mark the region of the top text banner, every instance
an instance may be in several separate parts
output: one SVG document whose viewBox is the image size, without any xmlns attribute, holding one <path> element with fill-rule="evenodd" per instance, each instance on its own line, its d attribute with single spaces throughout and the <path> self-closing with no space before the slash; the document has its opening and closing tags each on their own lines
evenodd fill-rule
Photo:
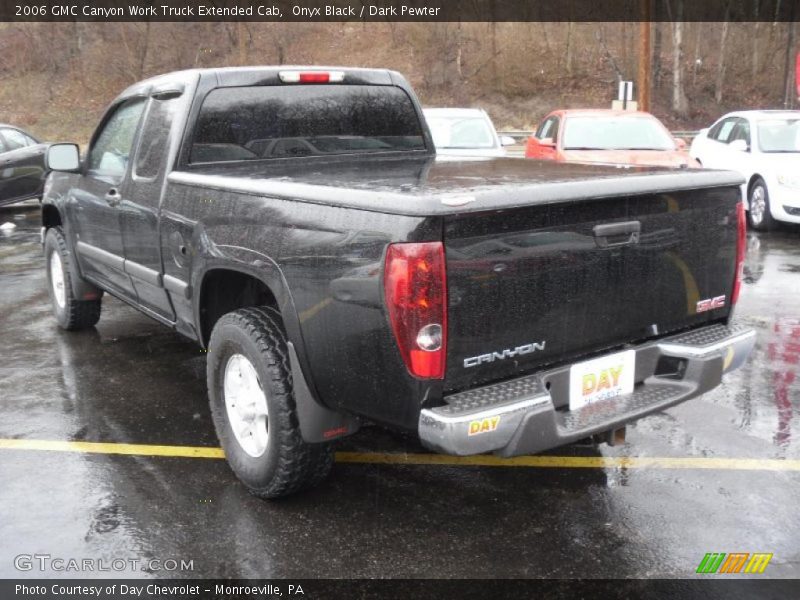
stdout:
<svg viewBox="0 0 800 600">
<path fill-rule="evenodd" d="M 172 21 L 220 21 L 325 22 L 368 21 L 469 22 L 570 21 L 593 22 L 626 21 L 795 21 L 800 15 L 799 0 L 465 0 L 139 0 L 66 0 L 60 1 L 0 0 L 0 21 Z"/>
</svg>

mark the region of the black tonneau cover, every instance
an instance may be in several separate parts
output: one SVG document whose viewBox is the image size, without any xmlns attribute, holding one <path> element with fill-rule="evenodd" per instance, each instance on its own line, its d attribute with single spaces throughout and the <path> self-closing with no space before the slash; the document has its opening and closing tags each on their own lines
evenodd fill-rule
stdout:
<svg viewBox="0 0 800 600">
<path fill-rule="evenodd" d="M 200 166 L 170 174 L 170 182 L 258 195 L 357 208 L 378 212 L 417 216 L 453 214 L 596 199 L 740 185 L 744 181 L 739 174 L 723 171 L 672 169 L 657 167 L 618 166 L 559 163 L 514 158 L 466 159 L 394 157 L 270 159 L 256 163 Z"/>
</svg>

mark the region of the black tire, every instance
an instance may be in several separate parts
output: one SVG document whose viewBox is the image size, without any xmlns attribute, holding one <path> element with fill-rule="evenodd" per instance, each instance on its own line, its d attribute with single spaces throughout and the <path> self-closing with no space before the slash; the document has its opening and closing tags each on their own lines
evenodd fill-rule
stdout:
<svg viewBox="0 0 800 600">
<path fill-rule="evenodd" d="M 207 383 L 212 416 L 217 434 L 231 468 L 253 495 L 265 499 L 274 499 L 316 486 L 328 476 L 333 463 L 332 444 L 307 444 L 302 438 L 297 417 L 285 334 L 279 312 L 270 307 L 255 307 L 236 310 L 221 317 L 214 327 L 209 344 L 207 366 Z M 239 442 L 232 429 L 226 405 L 224 379 L 228 363 L 234 355 L 243 355 L 255 370 L 260 388 L 266 397 L 268 412 L 266 450 L 259 456 L 250 455 Z"/>
<path fill-rule="evenodd" d="M 749 189 L 748 194 L 748 223 L 752 229 L 759 231 L 768 231 L 774 229 L 777 223 L 772 216 L 770 208 L 769 194 L 766 184 L 762 178 L 759 177 L 754 180 Z M 753 207 L 754 202 L 760 203 L 760 199 L 759 194 L 763 194 L 763 208 L 754 212 Z"/>
<path fill-rule="evenodd" d="M 60 227 L 49 228 L 46 235 L 44 250 L 45 254 L 48 289 L 54 314 L 60 327 L 66 330 L 77 330 L 86 329 L 94 326 L 100 318 L 102 297 L 91 300 L 77 300 L 73 294 L 72 281 L 79 276 L 71 267 L 70 257 L 65 237 Z M 52 264 L 55 255 L 59 257 L 62 276 L 63 295 L 59 296 L 54 286 Z M 61 298 L 62 303 L 56 298 Z"/>
</svg>

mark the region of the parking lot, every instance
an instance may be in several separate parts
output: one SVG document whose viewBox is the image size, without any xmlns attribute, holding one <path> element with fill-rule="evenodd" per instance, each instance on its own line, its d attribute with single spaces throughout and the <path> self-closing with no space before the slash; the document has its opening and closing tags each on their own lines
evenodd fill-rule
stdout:
<svg viewBox="0 0 800 600">
<path fill-rule="evenodd" d="M 0 208 L 0 221 L 17 225 L 0 236 L 0 577 L 54 576 L 15 569 L 15 556 L 45 552 L 55 557 L 191 561 L 191 567 L 167 573 L 173 577 L 246 578 L 271 577 L 691 577 L 708 552 L 772 552 L 765 576 L 800 578 L 800 440 L 800 233 L 796 228 L 749 236 L 744 288 L 737 309 L 738 319 L 757 329 L 758 341 L 752 360 L 711 393 L 628 427 L 626 444 L 614 447 L 568 446 L 540 456 L 505 461 L 485 456 L 460 459 L 431 455 L 409 438 L 369 426 L 340 444 L 332 477 L 318 489 L 278 502 L 263 502 L 249 495 L 221 459 L 208 410 L 205 387 L 205 356 L 198 347 L 107 295 L 97 329 L 71 334 L 60 331 L 51 316 L 39 239 L 38 205 Z M 147 570 L 133 569 L 110 575 L 161 576 L 152 565 Z"/>
</svg>

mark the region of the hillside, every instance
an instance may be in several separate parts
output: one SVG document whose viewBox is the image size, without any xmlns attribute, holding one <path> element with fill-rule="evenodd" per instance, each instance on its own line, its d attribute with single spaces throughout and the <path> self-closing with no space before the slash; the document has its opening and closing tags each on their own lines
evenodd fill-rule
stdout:
<svg viewBox="0 0 800 600">
<path fill-rule="evenodd" d="M 0 121 L 19 125 L 44 139 L 86 141 L 105 106 L 124 87 L 142 78 L 175 69 L 248 64 L 334 64 L 393 68 L 407 75 L 425 105 L 479 106 L 488 110 L 499 129 L 530 129 L 550 110 L 557 107 L 608 106 L 615 94 L 618 80 L 636 78 L 639 23 L 354 23 L 142 23 L 108 23 L 0 24 Z M 680 67 L 688 110 L 673 110 L 675 25 L 653 23 L 654 55 L 653 112 L 675 130 L 703 127 L 722 113 L 738 108 L 776 108 L 783 107 L 789 27 L 786 23 L 731 24 L 709 23 L 683 23 Z"/>
</svg>

